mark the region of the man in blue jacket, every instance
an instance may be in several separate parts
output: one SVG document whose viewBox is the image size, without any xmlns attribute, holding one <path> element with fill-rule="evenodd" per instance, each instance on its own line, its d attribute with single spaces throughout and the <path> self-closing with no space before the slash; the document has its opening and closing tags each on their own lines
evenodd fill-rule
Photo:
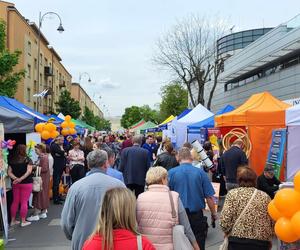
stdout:
<svg viewBox="0 0 300 250">
<path fill-rule="evenodd" d="M 148 135 L 146 138 L 146 142 L 142 147 L 148 151 L 148 153 L 151 166 L 154 161 L 154 157 L 153 157 L 155 153 L 156 148 L 157 146 L 152 135 Z"/>
<path fill-rule="evenodd" d="M 124 149 L 121 154 L 120 171 L 123 172 L 124 181 L 127 187 L 131 190 L 135 192 L 136 198 L 140 193 L 144 192 L 146 174 L 150 166 L 150 161 L 148 155 L 148 151 L 141 147 L 142 142 L 142 138 L 139 134 L 133 137 L 133 146 L 128 148 Z"/>
</svg>

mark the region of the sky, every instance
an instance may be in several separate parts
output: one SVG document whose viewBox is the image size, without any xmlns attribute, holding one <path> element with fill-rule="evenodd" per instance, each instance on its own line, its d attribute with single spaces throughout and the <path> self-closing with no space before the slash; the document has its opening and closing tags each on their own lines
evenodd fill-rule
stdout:
<svg viewBox="0 0 300 250">
<path fill-rule="evenodd" d="M 172 79 L 168 72 L 162 71 L 151 60 L 155 51 L 155 46 L 158 39 L 180 20 L 192 14 L 226 20 L 229 27 L 235 26 L 233 32 L 253 28 L 272 27 L 287 21 L 300 13 L 300 0 L 294 0 L 267 0 L 263 1 L 259 0 L 244 1 L 240 0 L 212 0 L 208 1 L 196 0 L 67 0 L 14 0 L 16 7 L 22 15 L 34 22 L 38 23 L 39 12 L 45 13 L 49 11 L 57 12 L 61 17 L 65 32 L 59 34 L 56 30 L 59 23 L 55 17 L 46 18 L 43 23 L 42 31 L 50 43 L 60 55 L 67 70 L 72 74 L 73 82 L 78 82 L 80 74 L 86 72 L 90 75 L 92 82 L 88 83 L 88 77 L 83 76 L 80 83 L 104 112 L 106 116 L 121 116 L 124 112 L 125 108 L 134 105 L 138 106 L 147 104 L 154 108 L 161 100 L 160 94 L 160 88 Z"/>
</svg>

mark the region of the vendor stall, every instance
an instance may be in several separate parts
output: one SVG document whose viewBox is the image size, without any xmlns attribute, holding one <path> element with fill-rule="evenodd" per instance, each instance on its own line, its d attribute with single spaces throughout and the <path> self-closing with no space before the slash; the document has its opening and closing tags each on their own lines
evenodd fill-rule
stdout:
<svg viewBox="0 0 300 250">
<path fill-rule="evenodd" d="M 144 133 L 148 130 L 146 129 L 149 129 L 157 126 L 158 125 L 150 121 L 147 122 L 142 125 L 143 126 L 138 127 L 137 133 L 139 134 Z"/>
</svg>

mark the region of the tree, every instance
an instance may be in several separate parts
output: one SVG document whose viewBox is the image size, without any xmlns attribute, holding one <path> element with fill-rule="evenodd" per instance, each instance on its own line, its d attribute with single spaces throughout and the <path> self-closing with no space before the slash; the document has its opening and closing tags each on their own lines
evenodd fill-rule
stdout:
<svg viewBox="0 0 300 250">
<path fill-rule="evenodd" d="M 213 60 L 216 50 L 215 43 L 218 37 L 222 34 L 223 26 L 216 22 L 211 23 L 207 20 L 195 16 L 191 16 L 179 23 L 157 42 L 157 52 L 154 56 L 154 62 L 158 65 L 172 73 L 173 76 L 186 86 L 189 94 L 191 102 L 194 108 L 198 103 L 205 104 L 204 97 L 204 92 L 205 84 L 210 80 L 210 74 L 213 70 L 215 66 L 214 62 L 219 62 Z M 211 91 L 209 98 L 209 104 L 211 101 L 215 88 L 215 86 Z M 193 85 L 197 91 L 196 97 L 193 96 L 192 89 Z"/>
<path fill-rule="evenodd" d="M 84 110 L 82 120 L 86 122 L 88 125 L 93 126 L 94 126 L 95 122 L 95 118 L 93 112 L 86 106 L 85 105 Z"/>
<path fill-rule="evenodd" d="M 94 126 L 95 126 L 97 130 L 102 131 L 100 130 L 110 131 L 111 129 L 111 123 L 110 121 L 103 118 L 97 117 L 96 116 L 94 120 L 95 122 Z"/>
<path fill-rule="evenodd" d="M 21 52 L 17 50 L 11 53 L 6 47 L 6 33 L 5 35 L 6 30 L 6 26 L 5 22 L 0 20 L 0 95 L 2 95 L 10 97 L 14 97 L 15 94 L 17 90 L 18 83 L 25 75 L 25 70 L 15 71 L 14 72 L 14 67 L 18 64 L 20 55 L 21 55 Z"/>
<path fill-rule="evenodd" d="M 161 88 L 161 93 L 162 101 L 160 105 L 160 113 L 162 118 L 165 119 L 171 115 L 177 115 L 179 114 L 187 108 L 188 104 L 188 94 L 187 90 L 179 83 L 177 82 L 173 82 L 167 85 L 166 85 Z"/>
<path fill-rule="evenodd" d="M 60 95 L 59 100 L 56 104 L 57 106 L 57 111 L 62 113 L 65 115 L 70 115 L 75 119 L 79 118 L 79 117 L 81 113 L 81 109 L 78 101 L 71 97 L 71 95 L 69 91 L 67 90 L 63 90 Z"/>
</svg>

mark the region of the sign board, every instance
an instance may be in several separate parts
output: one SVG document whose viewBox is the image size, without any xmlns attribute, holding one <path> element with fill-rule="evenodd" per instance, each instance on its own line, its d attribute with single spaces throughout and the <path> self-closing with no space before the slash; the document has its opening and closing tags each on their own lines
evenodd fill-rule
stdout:
<svg viewBox="0 0 300 250">
<path fill-rule="evenodd" d="M 208 136 L 209 140 L 213 146 L 214 145 L 217 148 L 219 148 L 218 140 L 222 138 L 220 129 L 216 128 L 208 128 Z"/>
<path fill-rule="evenodd" d="M 219 196 L 220 190 L 220 183 L 213 182 L 211 183 L 215 192 L 214 196 L 213 197 L 215 205 L 216 212 L 218 209 Z M 206 203 L 206 208 L 204 209 L 209 210 L 209 208 L 207 204 Z"/>
<path fill-rule="evenodd" d="M 267 163 L 272 164 L 275 170 L 275 175 L 278 179 L 280 175 L 280 172 L 284 156 L 285 147 L 286 139 L 286 129 L 274 129 L 272 133 L 272 140 L 268 156 Z"/>
<path fill-rule="evenodd" d="M 286 100 L 284 102 L 290 105 L 294 106 L 300 104 L 300 97 L 298 98 L 297 98 Z"/>
<path fill-rule="evenodd" d="M 40 133 L 39 133 L 33 132 L 35 133 L 30 133 L 26 134 L 26 138 L 27 152 L 28 155 L 34 163 L 35 162 L 38 160 L 38 157 L 35 152 L 34 147 L 36 145 L 41 143 L 41 137 Z"/>
</svg>

